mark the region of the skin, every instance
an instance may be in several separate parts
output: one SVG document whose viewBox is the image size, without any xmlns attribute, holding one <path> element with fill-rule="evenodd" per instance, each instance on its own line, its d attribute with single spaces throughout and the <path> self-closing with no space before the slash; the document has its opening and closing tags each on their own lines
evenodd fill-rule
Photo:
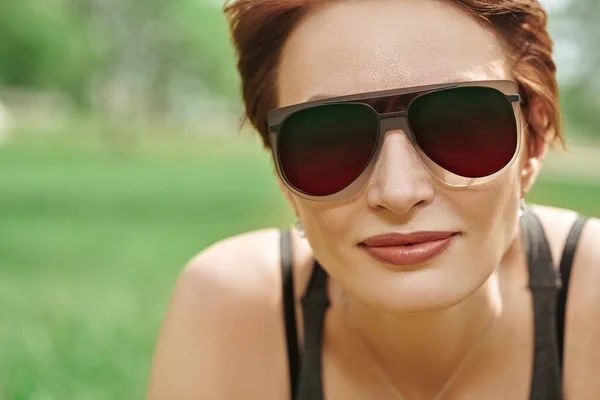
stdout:
<svg viewBox="0 0 600 400">
<path fill-rule="evenodd" d="M 326 399 L 395 398 L 378 368 L 378 364 L 406 399 L 430 399 L 436 394 L 479 337 L 483 338 L 443 399 L 528 399 L 531 379 L 533 318 L 525 254 L 518 226 L 518 204 L 538 175 L 546 148 L 541 142 L 523 146 L 517 161 L 494 180 L 471 189 L 451 189 L 434 178 L 418 158 L 403 131 L 388 131 L 375 168 L 364 190 L 352 199 L 334 203 L 318 203 L 299 198 L 281 186 L 306 230 L 307 240 L 294 235 L 294 272 L 298 299 L 304 291 L 316 256 L 330 275 L 329 288 L 331 303 L 324 327 L 323 374 Z M 204 251 L 191 262 L 178 281 L 157 346 L 148 399 L 276 399 L 289 398 L 284 330 L 282 321 L 278 239 L 277 230 L 265 230 L 227 239 Z M 431 0 L 372 0 L 338 2 L 311 12 L 297 27 L 286 43 L 278 72 L 279 106 L 301 103 L 315 96 L 325 97 L 460 80 L 511 79 L 503 45 L 493 32 L 450 3 Z M 600 399 L 600 384 L 592 375 L 600 360 L 600 347 L 594 340 L 600 329 L 600 296 L 594 284 L 600 277 L 600 250 L 592 243 L 600 234 L 600 222 L 592 219 L 584 231 L 574 266 L 568 303 L 564 385 L 567 399 Z M 395 271 L 368 256 L 357 244 L 369 236 L 391 232 L 406 233 L 425 230 L 458 232 L 449 249 L 424 266 Z M 535 206 L 547 232 L 555 261 L 559 259 L 566 235 L 576 215 L 573 211 Z M 530 123 L 543 125 L 545 116 L 535 112 Z M 301 309 L 297 307 L 300 336 L 302 341 Z M 359 337 L 374 351 L 367 352 Z"/>
</svg>

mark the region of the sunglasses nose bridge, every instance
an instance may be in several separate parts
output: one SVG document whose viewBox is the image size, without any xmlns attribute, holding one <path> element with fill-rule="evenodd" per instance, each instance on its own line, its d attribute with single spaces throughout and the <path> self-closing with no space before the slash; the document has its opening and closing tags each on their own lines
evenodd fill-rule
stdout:
<svg viewBox="0 0 600 400">
<path fill-rule="evenodd" d="M 403 113 L 396 113 L 392 116 L 387 115 L 380 118 L 379 131 L 379 135 L 376 152 L 375 163 L 380 162 L 381 153 L 383 148 L 384 140 L 388 132 L 401 132 L 405 135 L 409 145 L 411 146 L 414 153 L 420 158 L 420 157 L 416 148 L 416 142 L 407 120 L 406 113 L 402 112 Z"/>
<path fill-rule="evenodd" d="M 407 118 L 405 112 L 398 115 L 390 116 L 384 116 L 380 119 L 379 134 L 380 140 L 382 140 L 386 133 L 390 131 L 396 131 L 400 130 L 404 132 L 411 141 L 413 141 L 412 133 L 409 126 Z"/>
</svg>

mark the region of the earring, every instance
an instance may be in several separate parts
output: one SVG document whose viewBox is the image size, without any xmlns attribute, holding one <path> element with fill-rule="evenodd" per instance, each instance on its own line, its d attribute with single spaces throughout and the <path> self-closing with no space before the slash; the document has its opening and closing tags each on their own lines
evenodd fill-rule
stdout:
<svg viewBox="0 0 600 400">
<path fill-rule="evenodd" d="M 518 215 L 520 219 L 521 218 L 525 212 L 527 208 L 527 204 L 525 200 L 526 199 L 521 199 L 519 207 Z"/>
<path fill-rule="evenodd" d="M 294 226 L 297 230 L 301 238 L 306 238 L 306 233 L 303 228 L 302 224 L 300 220 L 298 220 L 294 225 Z"/>
</svg>

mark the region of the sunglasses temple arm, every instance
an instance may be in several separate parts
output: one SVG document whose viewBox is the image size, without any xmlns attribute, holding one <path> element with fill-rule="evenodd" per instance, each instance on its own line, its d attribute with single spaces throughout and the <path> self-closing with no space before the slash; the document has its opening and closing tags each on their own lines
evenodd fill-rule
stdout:
<svg viewBox="0 0 600 400">
<path fill-rule="evenodd" d="M 521 100 L 521 96 L 518 94 L 514 94 L 516 95 L 506 95 L 507 100 L 511 102 L 520 102 Z"/>
</svg>

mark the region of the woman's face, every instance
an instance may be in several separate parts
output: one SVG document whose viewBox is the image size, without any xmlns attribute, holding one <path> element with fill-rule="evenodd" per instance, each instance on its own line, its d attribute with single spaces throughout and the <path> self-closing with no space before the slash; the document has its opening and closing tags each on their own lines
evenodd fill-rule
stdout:
<svg viewBox="0 0 600 400">
<path fill-rule="evenodd" d="M 525 154 L 495 179 L 473 188 L 452 189 L 436 180 L 415 153 L 403 131 L 387 131 L 376 165 L 367 184 L 359 194 L 342 202 L 314 202 L 300 198 L 288 191 L 287 196 L 298 214 L 316 257 L 345 290 L 376 306 L 398 311 L 410 311 L 445 308 L 461 301 L 479 288 L 501 262 L 515 236 Z M 431 0 L 383 0 L 353 1 L 349 0 L 327 5 L 309 14 L 294 31 L 284 47 L 278 75 L 279 107 L 304 102 L 315 96 L 330 97 L 381 90 L 458 81 L 512 79 L 505 67 L 505 55 L 500 38 L 450 2 Z M 405 234 L 419 231 L 442 231 L 455 233 L 448 248 L 439 255 L 420 265 L 394 267 L 371 256 L 361 244 L 366 238 L 392 232 Z"/>
</svg>

